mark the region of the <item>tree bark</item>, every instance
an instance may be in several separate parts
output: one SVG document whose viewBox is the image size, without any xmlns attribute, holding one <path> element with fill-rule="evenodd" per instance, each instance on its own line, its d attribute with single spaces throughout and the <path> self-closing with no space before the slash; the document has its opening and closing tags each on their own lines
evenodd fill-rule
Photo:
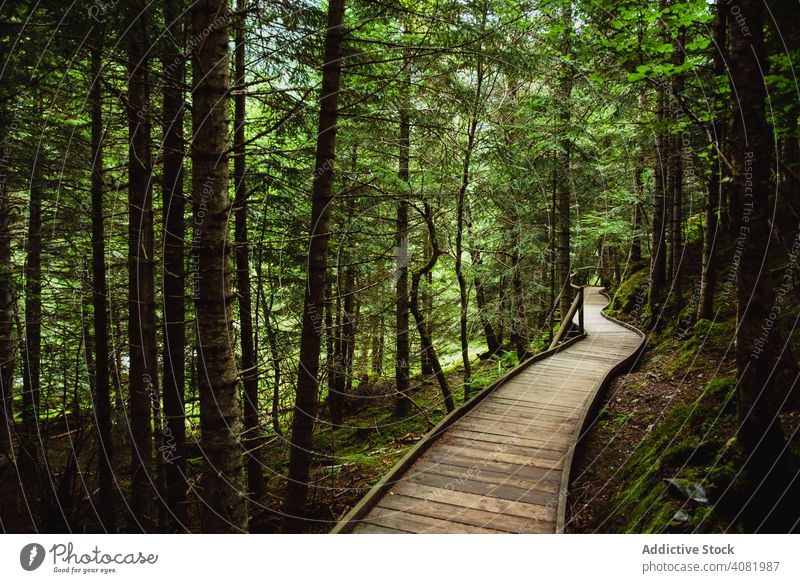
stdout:
<svg viewBox="0 0 800 583">
<path fill-rule="evenodd" d="M 200 493 L 203 503 L 201 520 L 203 532 L 247 532 L 248 525 L 241 439 L 242 422 L 237 390 L 238 378 L 230 333 L 232 314 L 232 291 L 228 225 L 230 210 L 228 160 L 229 105 L 228 101 L 229 67 L 228 29 L 230 18 L 225 0 L 201 0 L 192 7 L 193 36 L 205 40 L 195 49 L 193 61 L 193 108 L 192 179 L 194 226 L 191 261 L 197 326 L 200 420 L 204 466 Z"/>
<path fill-rule="evenodd" d="M 711 138 L 716 140 L 716 144 L 711 171 L 706 191 L 705 208 L 705 222 L 703 236 L 702 267 L 698 317 L 702 319 L 713 319 L 713 305 L 717 274 L 717 260 L 715 256 L 716 242 L 721 235 L 718 216 L 720 209 L 724 167 L 718 152 L 722 148 L 725 141 L 726 115 L 714 116 L 713 134 Z M 715 39 L 713 57 L 713 71 L 715 79 L 725 73 L 727 38 L 727 19 L 728 7 L 723 0 L 718 0 L 716 12 Z M 718 99 L 714 99 L 713 106 L 716 115 Z"/>
<path fill-rule="evenodd" d="M 129 399 L 131 446 L 131 522 L 134 527 L 149 533 L 154 527 L 153 508 L 157 479 L 153 472 L 153 449 L 152 408 L 158 397 L 158 379 L 157 366 L 153 261 L 154 245 L 152 195 L 151 120 L 149 97 L 148 56 L 150 48 L 148 34 L 148 12 L 144 0 L 135 0 L 129 4 L 128 61 L 129 184 L 128 269 L 129 282 L 128 293 L 129 316 L 128 321 L 128 340 L 130 355 L 129 380 Z"/>
<path fill-rule="evenodd" d="M 560 292 L 560 313 L 562 319 L 568 312 L 572 302 L 572 291 L 570 277 L 571 264 L 570 260 L 571 248 L 571 215 L 570 211 L 571 193 L 570 183 L 571 141 L 567 136 L 571 131 L 569 126 L 571 117 L 570 102 L 573 85 L 573 74 L 570 63 L 565 63 L 562 67 L 558 84 L 558 97 L 560 104 L 559 123 L 561 136 L 558 167 L 562 170 L 558 184 L 557 210 L 558 220 L 558 234 L 557 257 Z M 571 4 L 564 12 L 564 21 L 565 31 L 563 40 L 562 53 L 565 59 L 571 59 L 571 37 L 573 24 Z"/>
<path fill-rule="evenodd" d="M 40 451 L 45 447 L 39 424 L 39 418 L 41 378 L 42 302 L 41 296 L 42 212 L 44 149 L 40 141 L 34 157 L 29 188 L 28 223 L 24 272 L 25 319 L 24 323 L 22 417 L 22 427 L 18 435 L 19 449 L 17 464 L 21 484 L 25 497 L 29 501 L 32 521 L 38 524 L 38 514 L 44 503 L 38 480 L 40 469 Z M 36 91 L 36 116 L 40 118 L 43 109 L 40 92 Z"/>
<path fill-rule="evenodd" d="M 410 308 L 415 320 L 422 347 L 427 347 L 432 369 L 439 384 L 447 412 L 455 410 L 455 402 L 431 339 L 423 312 L 420 307 L 419 296 L 419 286 L 421 281 L 434 267 L 441 253 L 436 237 L 434 224 L 428 204 L 424 202 L 425 219 L 431 245 L 431 254 L 425 264 L 415 271 L 412 276 L 412 281 L 410 303 Z"/>
<path fill-rule="evenodd" d="M 296 401 L 293 415 L 288 482 L 283 508 L 282 531 L 295 532 L 303 525 L 312 457 L 312 437 L 317 405 L 319 361 L 322 331 L 321 326 L 324 299 L 331 207 L 333 200 L 332 184 L 336 145 L 336 134 L 339 111 L 338 105 L 341 73 L 341 59 L 344 33 L 345 0 L 329 0 L 325 45 L 315 170 L 312 192 L 311 233 L 308 255 L 308 270 L 303 313 Z"/>
<path fill-rule="evenodd" d="M 409 50 L 404 48 L 403 57 L 404 78 L 402 88 L 403 93 L 399 116 L 399 143 L 398 176 L 406 191 L 401 194 L 397 203 L 396 226 L 396 326 L 396 350 L 395 375 L 397 396 L 395 404 L 395 415 L 401 418 L 408 414 L 410 406 L 407 396 L 409 388 L 410 359 L 409 342 L 408 249 L 409 238 L 408 231 L 408 204 L 407 200 L 410 190 L 410 180 L 409 167 L 411 122 L 410 117 L 410 103 Z"/>
<path fill-rule="evenodd" d="M 184 402 L 185 398 L 185 274 L 184 257 L 185 235 L 184 152 L 185 144 L 183 128 L 184 114 L 185 61 L 181 52 L 184 44 L 184 0 L 165 0 L 164 7 L 165 28 L 168 32 L 163 55 L 164 83 L 163 102 L 164 124 L 163 199 L 164 217 L 163 300 L 164 338 L 163 361 L 164 440 L 161 446 L 165 463 L 165 486 L 166 502 L 169 513 L 168 532 L 186 531 L 186 494 L 188 487 L 186 479 L 185 442 L 186 438 Z"/>
<path fill-rule="evenodd" d="M 672 136 L 669 179 L 672 204 L 672 224 L 670 244 L 672 264 L 671 268 L 672 280 L 672 304 L 678 314 L 683 306 L 683 294 L 681 276 L 681 263 L 683 259 L 682 225 L 683 201 L 683 133 L 679 132 Z M 683 74 L 677 74 L 672 79 L 672 87 L 674 110 L 674 117 L 677 121 L 680 114 L 680 109 L 676 100 L 682 95 L 684 87 Z M 682 66 L 685 60 L 683 46 L 686 33 L 681 29 L 678 39 L 673 42 L 673 64 L 677 67 Z"/>
<path fill-rule="evenodd" d="M 262 471 L 263 465 L 258 455 L 258 448 L 261 441 L 259 418 L 259 397 L 258 392 L 259 372 L 254 343 L 247 216 L 248 206 L 248 196 L 246 180 L 246 153 L 245 149 L 246 131 L 245 44 L 245 0 L 236 0 L 238 14 L 235 37 L 234 122 L 234 142 L 233 146 L 234 162 L 235 208 L 235 226 L 234 241 L 239 312 L 243 393 L 244 397 L 244 444 L 247 472 L 248 493 L 257 500 L 263 496 L 265 487 Z"/>
<path fill-rule="evenodd" d="M 421 309 L 425 315 L 426 324 L 426 331 L 429 338 L 432 338 L 433 334 L 432 315 L 433 317 L 433 295 L 431 291 L 432 279 L 432 273 L 428 272 L 424 277 L 427 285 L 422 288 L 420 295 Z M 421 351 L 421 371 L 423 378 L 428 379 L 434 376 L 434 372 L 429 352 L 429 346 L 422 345 L 420 349 Z M 430 248 L 430 238 L 426 228 L 423 238 L 423 247 L 426 257 L 430 256 L 432 252 Z"/>
<path fill-rule="evenodd" d="M 528 342 L 527 321 L 521 267 L 520 240 L 520 232 L 521 227 L 519 217 L 515 216 L 512 232 L 512 244 L 511 259 L 512 277 L 511 281 L 513 296 L 511 303 L 512 307 L 512 322 L 510 338 L 512 344 L 515 348 L 520 363 L 528 357 Z"/>
<path fill-rule="evenodd" d="M 14 284 L 12 273 L 12 221 L 8 182 L 4 178 L 0 183 L 0 454 L 13 457 L 12 439 L 15 431 L 12 408 L 14 373 L 14 326 L 15 310 L 13 290 Z M 6 174 L 9 160 L 4 152 L 9 146 L 11 128 L 14 123 L 9 121 L 5 102 L 0 102 L 0 142 L 3 146 L 4 151 L 0 153 L 0 169 Z"/>
<path fill-rule="evenodd" d="M 666 218 L 665 169 L 663 157 L 666 150 L 666 142 L 663 127 L 664 118 L 665 98 L 663 87 L 659 85 L 656 91 L 656 114 L 654 178 L 652 229 L 649 304 L 651 313 L 655 312 L 662 299 L 666 280 Z"/>
<path fill-rule="evenodd" d="M 786 390 L 776 384 L 775 371 L 780 358 L 782 343 L 776 313 L 775 294 L 769 273 L 763 266 L 770 245 L 771 187 L 771 134 L 765 116 L 765 91 L 761 69 L 765 61 L 763 42 L 763 3 L 759 0 L 739 0 L 741 14 L 749 29 L 743 31 L 736 22 L 731 21 L 729 70 L 732 84 L 736 89 L 732 96 L 732 154 L 734 194 L 737 200 L 738 224 L 737 252 L 741 253 L 737 273 L 738 326 L 736 337 L 736 357 L 740 378 L 736 389 L 740 424 L 738 439 L 744 453 L 745 521 L 750 531 L 786 532 L 792 525 L 797 512 L 786 512 L 796 500 L 780 503 L 789 482 L 786 465 L 785 442 L 778 415 Z"/>
<path fill-rule="evenodd" d="M 461 176 L 461 182 L 456 201 L 455 271 L 459 288 L 460 312 L 459 326 L 460 335 L 461 355 L 464 372 L 463 377 L 463 398 L 465 402 L 469 397 L 471 390 L 471 364 L 469 354 L 468 304 L 468 288 L 463 266 L 465 213 L 468 205 L 468 189 L 471 177 L 470 172 L 471 159 L 475 146 L 478 123 L 478 113 L 482 97 L 482 88 L 484 77 L 482 50 L 479 45 L 478 50 L 476 74 L 476 86 L 473 105 L 468 120 L 467 143 L 463 161 Z M 485 11 L 483 17 L 483 25 L 486 21 Z"/>
</svg>

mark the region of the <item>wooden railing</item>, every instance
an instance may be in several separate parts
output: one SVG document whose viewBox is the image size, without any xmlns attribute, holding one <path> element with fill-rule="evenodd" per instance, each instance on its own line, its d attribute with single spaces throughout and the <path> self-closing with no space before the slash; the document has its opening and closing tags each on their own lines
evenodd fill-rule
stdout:
<svg viewBox="0 0 800 583">
<path fill-rule="evenodd" d="M 585 332 L 584 323 L 584 287 L 575 285 L 570 283 L 571 287 L 577 291 L 570 308 L 561 320 L 561 324 L 548 349 L 552 349 L 568 338 L 570 332 L 573 328 L 573 321 L 577 312 L 578 318 L 578 336 L 582 336 Z"/>
</svg>

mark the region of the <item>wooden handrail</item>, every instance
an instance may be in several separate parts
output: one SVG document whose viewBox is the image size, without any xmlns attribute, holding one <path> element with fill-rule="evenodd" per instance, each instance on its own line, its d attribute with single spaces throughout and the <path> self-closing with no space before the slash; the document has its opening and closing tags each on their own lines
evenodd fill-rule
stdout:
<svg viewBox="0 0 800 583">
<path fill-rule="evenodd" d="M 578 322 L 579 334 L 583 336 L 584 330 L 584 286 L 576 286 L 569 284 L 578 291 L 566 315 L 561 320 L 561 324 L 548 349 L 552 349 L 564 340 L 572 324 L 576 311 L 578 314 Z"/>
</svg>

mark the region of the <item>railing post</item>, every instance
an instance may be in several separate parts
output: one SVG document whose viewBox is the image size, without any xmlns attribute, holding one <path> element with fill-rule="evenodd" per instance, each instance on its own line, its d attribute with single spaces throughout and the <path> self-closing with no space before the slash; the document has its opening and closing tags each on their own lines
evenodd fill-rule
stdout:
<svg viewBox="0 0 800 583">
<path fill-rule="evenodd" d="M 584 288 L 582 285 L 579 289 L 580 302 L 579 315 L 579 330 L 582 335 L 584 332 Z"/>
</svg>

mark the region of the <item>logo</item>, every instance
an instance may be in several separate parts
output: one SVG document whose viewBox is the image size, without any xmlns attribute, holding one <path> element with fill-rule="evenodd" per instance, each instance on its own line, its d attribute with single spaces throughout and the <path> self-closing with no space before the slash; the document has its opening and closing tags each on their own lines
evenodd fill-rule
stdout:
<svg viewBox="0 0 800 583">
<path fill-rule="evenodd" d="M 30 543 L 23 547 L 20 553 L 20 563 L 23 569 L 27 571 L 33 571 L 40 567 L 45 558 L 45 550 L 42 545 L 35 543 Z"/>
</svg>

